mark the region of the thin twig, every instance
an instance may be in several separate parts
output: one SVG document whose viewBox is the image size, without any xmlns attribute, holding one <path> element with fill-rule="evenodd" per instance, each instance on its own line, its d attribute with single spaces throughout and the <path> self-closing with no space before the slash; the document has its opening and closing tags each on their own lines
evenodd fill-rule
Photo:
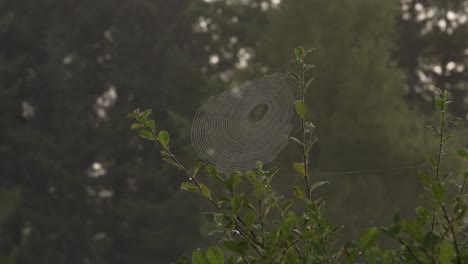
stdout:
<svg viewBox="0 0 468 264">
<path fill-rule="evenodd" d="M 307 149 L 306 139 L 305 118 L 306 117 L 301 117 L 301 126 L 303 137 L 303 145 L 302 143 L 303 149 L 302 148 L 303 153 L 304 175 L 304 177 L 308 195 L 307 196 L 310 201 L 312 200 L 311 197 L 311 192 L 308 171 L 308 157 L 306 147 Z M 301 100 L 304 105 L 305 105 L 305 89 L 304 85 L 305 79 L 305 68 L 304 61 L 302 58 L 301 63 L 300 89 L 301 91 Z"/>
</svg>

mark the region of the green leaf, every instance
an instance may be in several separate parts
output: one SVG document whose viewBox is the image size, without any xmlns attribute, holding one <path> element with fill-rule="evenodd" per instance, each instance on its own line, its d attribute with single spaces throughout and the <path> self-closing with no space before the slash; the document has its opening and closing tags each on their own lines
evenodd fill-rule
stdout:
<svg viewBox="0 0 468 264">
<path fill-rule="evenodd" d="M 309 79 L 305 86 L 305 89 L 307 89 L 314 80 L 314 78 L 310 78 L 312 79 Z"/>
<path fill-rule="evenodd" d="M 288 249 L 284 257 L 284 263 L 297 263 L 299 260 L 298 254 L 297 253 L 295 249 L 295 248 L 292 247 Z"/>
<path fill-rule="evenodd" d="M 325 184 L 327 184 L 330 182 L 326 181 L 318 181 L 320 182 L 316 182 L 310 187 L 310 191 L 312 191 L 321 186 Z"/>
<path fill-rule="evenodd" d="M 295 108 L 296 112 L 301 119 L 304 119 L 307 109 L 305 103 L 303 101 L 299 100 L 295 102 Z"/>
<path fill-rule="evenodd" d="M 175 263 L 176 264 L 188 264 L 188 260 L 187 256 L 183 256 L 179 258 Z"/>
<path fill-rule="evenodd" d="M 150 109 L 145 110 L 144 113 L 143 111 L 141 115 L 145 117 L 146 119 L 152 112 L 152 110 Z"/>
<path fill-rule="evenodd" d="M 463 158 L 467 160 L 468 160 L 468 152 L 464 149 L 458 149 L 457 152 L 458 155 Z"/>
<path fill-rule="evenodd" d="M 134 130 L 142 127 L 142 125 L 138 123 L 134 123 L 131 125 L 131 129 Z"/>
<path fill-rule="evenodd" d="M 442 203 L 445 201 L 445 191 L 441 183 L 439 182 L 435 182 L 432 186 L 432 193 L 436 200 Z"/>
<path fill-rule="evenodd" d="M 232 194 L 233 194 L 235 189 L 240 182 L 241 180 L 241 176 L 242 176 L 240 172 L 233 172 L 229 177 L 226 182 L 226 185 L 231 193 Z"/>
<path fill-rule="evenodd" d="M 139 113 L 134 113 L 136 112 L 127 114 L 127 117 L 130 118 L 135 118 L 136 119 L 139 115 Z"/>
<path fill-rule="evenodd" d="M 300 78 L 298 74 L 293 72 L 289 72 L 289 75 L 293 78 L 299 82 L 300 82 Z"/>
<path fill-rule="evenodd" d="M 261 160 L 259 160 L 255 163 L 257 164 L 255 165 L 257 170 L 261 171 L 263 167 L 263 164 Z"/>
<path fill-rule="evenodd" d="M 204 164 L 205 163 L 199 162 L 198 161 L 193 170 L 192 176 L 194 179 L 197 174 L 199 170 Z"/>
<path fill-rule="evenodd" d="M 207 198 L 211 198 L 211 192 L 207 186 L 203 184 L 200 184 L 200 187 L 202 192 Z"/>
<path fill-rule="evenodd" d="M 253 185 L 256 196 L 259 197 L 263 194 L 264 190 L 264 184 L 260 181 L 258 180 L 256 174 L 253 172 L 251 171 L 247 173 L 247 177 L 250 183 Z"/>
<path fill-rule="evenodd" d="M 291 199 L 289 199 L 285 201 L 284 202 L 281 207 L 281 211 L 284 212 L 288 211 L 291 206 L 292 206 L 293 202 Z"/>
<path fill-rule="evenodd" d="M 239 243 L 233 242 L 235 241 L 227 240 L 223 241 L 223 245 L 230 250 L 241 255 L 242 256 L 246 256 L 247 253 L 250 246 L 250 242 L 246 239 L 242 239 Z"/>
<path fill-rule="evenodd" d="M 140 130 L 139 133 L 140 137 L 145 138 L 151 140 L 155 140 L 153 135 L 150 131 L 146 130 Z"/>
<path fill-rule="evenodd" d="M 293 163 L 293 167 L 296 171 L 297 172 L 302 176 L 306 175 L 305 174 L 305 170 L 304 163 L 295 162 L 297 163 Z"/>
<path fill-rule="evenodd" d="M 435 158 L 431 155 L 428 155 L 426 159 L 433 168 L 436 168 L 437 166 Z"/>
<path fill-rule="evenodd" d="M 274 176 L 279 170 L 279 168 L 275 167 L 271 168 L 266 174 L 266 175 L 269 179 L 270 178 Z"/>
<path fill-rule="evenodd" d="M 207 262 L 204 253 L 200 250 L 202 249 L 196 249 L 192 254 L 192 256 L 191 261 L 192 259 L 192 264 L 206 264 Z"/>
<path fill-rule="evenodd" d="M 150 126 L 151 132 L 155 133 L 155 121 L 154 120 L 150 120 L 148 123 L 149 128 Z"/>
<path fill-rule="evenodd" d="M 294 194 L 299 198 L 304 198 L 304 193 L 301 187 L 299 186 L 295 186 L 293 190 Z"/>
<path fill-rule="evenodd" d="M 418 172 L 418 175 L 421 181 L 424 183 L 429 185 L 432 184 L 433 180 L 428 176 L 424 170 L 420 169 Z"/>
<path fill-rule="evenodd" d="M 248 228 L 251 229 L 254 222 L 256 218 L 256 213 L 253 209 L 249 208 L 248 208 L 244 216 L 244 220 Z"/>
<path fill-rule="evenodd" d="M 430 249 L 428 250 L 433 251 L 435 248 L 440 238 L 440 237 L 431 231 L 430 231 L 425 235 L 424 240 L 424 247 Z"/>
<path fill-rule="evenodd" d="M 161 130 L 158 134 L 158 139 L 161 144 L 165 147 L 167 148 L 169 143 L 169 133 L 167 131 Z"/>
<path fill-rule="evenodd" d="M 195 185 L 189 182 L 183 182 L 181 185 L 180 189 L 190 191 L 198 191 L 198 187 Z"/>
<path fill-rule="evenodd" d="M 454 206 L 453 211 L 454 209 L 454 217 L 457 221 L 457 219 L 460 219 L 464 216 L 467 209 L 467 205 L 463 202 L 465 201 L 459 197 L 458 196 L 456 200 L 455 198 Z"/>
<path fill-rule="evenodd" d="M 422 207 L 417 207 L 415 210 L 416 213 L 418 217 L 425 221 L 425 222 L 429 220 L 431 216 L 431 214 L 426 208 Z"/>
<path fill-rule="evenodd" d="M 379 236 L 379 231 L 376 227 L 372 227 L 368 229 L 367 229 L 361 237 L 360 237 L 358 245 L 359 249 L 362 250 L 368 249 L 370 247 L 378 240 Z"/>
<path fill-rule="evenodd" d="M 148 121 L 147 121 L 146 117 L 139 115 L 141 116 L 137 117 L 137 121 L 143 125 L 146 126 Z"/>
<path fill-rule="evenodd" d="M 447 109 L 446 108 L 445 98 L 438 98 L 435 102 L 436 106 L 439 111 L 443 112 Z"/>
<path fill-rule="evenodd" d="M 455 251 L 451 243 L 448 243 L 447 241 L 443 241 L 445 242 L 442 242 L 438 249 L 438 252 L 437 257 L 440 262 L 440 264 L 449 264 L 453 262 L 451 261 L 455 253 Z"/>
<path fill-rule="evenodd" d="M 206 166 L 205 169 L 207 173 L 208 171 L 209 176 L 210 176 L 215 179 L 221 183 L 224 183 L 224 181 L 217 171 L 215 167 L 211 166 Z"/>
<path fill-rule="evenodd" d="M 305 51 L 303 47 L 301 46 L 297 46 L 299 47 L 296 47 L 294 51 L 296 58 L 300 61 L 304 60 L 303 59 L 303 58 Z"/>
<path fill-rule="evenodd" d="M 354 241 L 348 241 L 344 244 L 343 248 L 344 252 L 344 256 L 347 261 L 347 263 L 354 263 L 354 261 L 358 252 L 358 251 L 356 247 L 356 242 Z"/>
<path fill-rule="evenodd" d="M 298 139 L 294 137 L 290 137 L 290 139 L 300 145 L 302 145 L 302 142 Z"/>
<path fill-rule="evenodd" d="M 224 257 L 222 252 L 220 248 L 216 247 L 212 247 L 207 250 L 206 255 L 207 258 L 209 263 L 212 264 L 224 264 Z"/>
</svg>

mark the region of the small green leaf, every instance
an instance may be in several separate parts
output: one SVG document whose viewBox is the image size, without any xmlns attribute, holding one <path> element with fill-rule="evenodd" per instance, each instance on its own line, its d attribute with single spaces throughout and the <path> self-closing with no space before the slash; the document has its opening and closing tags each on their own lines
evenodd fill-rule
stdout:
<svg viewBox="0 0 468 264">
<path fill-rule="evenodd" d="M 423 171 L 425 170 L 420 169 L 418 172 L 419 177 L 423 183 L 428 184 L 428 185 L 432 183 L 432 179 Z"/>
<path fill-rule="evenodd" d="M 239 213 L 240 209 L 244 206 L 245 200 L 244 196 L 240 195 L 236 195 L 237 196 L 233 196 L 235 197 L 231 199 L 231 206 L 232 210 L 235 214 Z"/>
<path fill-rule="evenodd" d="M 254 222 L 256 218 L 256 213 L 253 209 L 249 208 L 248 208 L 244 216 L 244 220 L 248 228 L 251 229 Z"/>
<path fill-rule="evenodd" d="M 296 112 L 301 119 L 304 119 L 307 109 L 305 103 L 303 101 L 299 100 L 295 102 L 295 108 Z"/>
<path fill-rule="evenodd" d="M 344 245 L 343 247 L 344 251 L 344 256 L 347 261 L 347 263 L 354 263 L 354 261 L 358 252 L 357 248 L 356 247 L 356 242 L 354 241 L 347 241 Z"/>
<path fill-rule="evenodd" d="M 464 149 L 458 149 L 457 152 L 458 155 L 463 158 L 467 160 L 468 160 L 468 152 Z"/>
<path fill-rule="evenodd" d="M 424 247 L 430 249 L 428 250 L 433 251 L 435 248 L 440 238 L 440 237 L 431 231 L 430 231 L 425 235 L 424 240 Z"/>
<path fill-rule="evenodd" d="M 136 109 L 131 113 L 130 113 L 126 116 L 129 118 L 135 118 L 135 119 L 139 117 L 140 115 L 140 111 L 138 108 Z"/>
<path fill-rule="evenodd" d="M 158 139 L 161 144 L 165 147 L 167 148 L 169 143 L 169 133 L 167 131 L 161 130 L 158 134 Z"/>
<path fill-rule="evenodd" d="M 253 185 L 256 196 L 259 197 L 263 194 L 264 190 L 264 184 L 260 181 L 257 178 L 256 174 L 252 171 L 251 171 L 247 173 L 247 177 L 250 183 Z"/>
<path fill-rule="evenodd" d="M 445 191 L 441 183 L 439 182 L 435 182 L 432 186 L 432 193 L 436 200 L 442 203 L 445 201 Z"/>
<path fill-rule="evenodd" d="M 187 256 L 183 256 L 179 258 L 175 263 L 176 264 L 188 264 L 188 260 Z"/>
<path fill-rule="evenodd" d="M 189 182 L 183 182 L 181 185 L 180 189 L 190 191 L 198 191 L 198 187 L 195 185 Z"/>
<path fill-rule="evenodd" d="M 299 259 L 299 257 L 296 251 L 293 247 L 292 247 L 287 250 L 287 251 L 284 258 L 286 264 L 287 263 L 298 263 Z"/>
<path fill-rule="evenodd" d="M 371 246 L 378 240 L 379 236 L 379 231 L 376 227 L 372 227 L 368 229 L 364 232 L 364 234 L 360 237 L 359 241 L 358 246 L 360 250 L 364 250 L 370 247 Z"/>
<path fill-rule="evenodd" d="M 221 183 L 224 183 L 224 181 L 217 171 L 215 167 L 211 166 L 206 166 L 205 170 L 208 172 L 209 176 L 210 176 L 215 179 Z"/>
<path fill-rule="evenodd" d="M 142 125 L 138 123 L 134 123 L 131 125 L 131 129 L 134 130 L 142 127 Z"/>
<path fill-rule="evenodd" d="M 422 207 L 417 207 L 415 210 L 415 211 L 419 218 L 420 218 L 426 222 L 427 221 L 428 221 L 431 215 L 429 211 L 426 208 Z"/>
<path fill-rule="evenodd" d="M 294 137 L 290 137 L 290 139 L 300 145 L 302 145 L 302 142 L 298 139 Z"/>
<path fill-rule="evenodd" d="M 223 245 L 227 248 L 234 252 L 239 254 L 242 256 L 246 256 L 247 253 L 250 246 L 250 242 L 246 239 L 242 239 L 239 243 L 233 242 L 235 241 L 227 240 L 223 241 Z"/>
<path fill-rule="evenodd" d="M 463 199 L 459 198 L 457 198 L 456 200 L 455 198 L 454 211 L 454 217 L 455 219 L 459 219 L 463 217 L 464 216 L 467 209 L 467 205 L 465 204 Z"/>
<path fill-rule="evenodd" d="M 143 111 L 141 115 L 145 117 L 146 119 L 152 112 L 152 110 L 150 109 L 145 110 L 144 113 Z"/>
<path fill-rule="evenodd" d="M 303 47 L 301 46 L 297 46 L 299 47 L 296 47 L 294 51 L 296 58 L 300 61 L 304 60 L 303 59 L 303 58 L 305 51 Z"/>
<path fill-rule="evenodd" d="M 139 133 L 140 137 L 145 138 L 151 140 L 155 140 L 153 135 L 150 131 L 146 130 L 140 130 Z"/>
<path fill-rule="evenodd" d="M 452 175 L 452 172 L 446 172 L 443 176 L 442 174 L 442 179 L 446 179 L 448 177 Z"/>
<path fill-rule="evenodd" d="M 293 72 L 289 72 L 289 75 L 296 80 L 300 82 L 300 78 L 298 74 Z"/>
<path fill-rule="evenodd" d="M 393 219 L 394 226 L 395 225 L 400 225 L 401 223 L 401 215 L 400 211 L 397 211 L 394 216 Z"/>
<path fill-rule="evenodd" d="M 452 263 L 452 259 L 455 253 L 455 251 L 451 243 L 446 242 L 448 241 L 443 241 L 440 245 L 438 249 L 438 253 L 437 255 L 438 259 L 440 262 L 440 264 L 448 264 Z"/>
<path fill-rule="evenodd" d="M 139 115 L 141 116 L 137 117 L 137 121 L 143 125 L 146 126 L 148 121 L 147 121 L 146 117 Z"/>
<path fill-rule="evenodd" d="M 261 160 L 259 160 L 257 161 L 255 167 L 256 165 L 257 170 L 261 171 L 263 167 L 263 164 Z"/>
<path fill-rule="evenodd" d="M 284 202 L 281 207 L 281 211 L 284 212 L 288 211 L 292 205 L 293 203 L 294 202 L 290 199 L 289 199 L 285 201 Z"/>
<path fill-rule="evenodd" d="M 435 158 L 431 155 L 428 155 L 426 159 L 433 168 L 436 168 L 437 166 Z"/>
<path fill-rule="evenodd" d="M 305 89 L 307 89 L 314 80 L 314 78 L 310 78 L 312 79 L 309 79 L 305 86 Z"/>
<path fill-rule="evenodd" d="M 320 182 L 316 182 L 310 187 L 310 191 L 312 191 L 321 186 L 325 184 L 327 184 L 330 182 L 326 181 L 318 181 Z"/>
<path fill-rule="evenodd" d="M 294 194 L 299 198 L 304 198 L 304 193 L 301 187 L 299 186 L 295 186 L 293 190 Z"/>
<path fill-rule="evenodd" d="M 211 192 L 207 186 L 203 184 L 200 184 L 200 189 L 201 187 L 202 193 L 206 196 L 204 197 L 211 198 Z"/>
<path fill-rule="evenodd" d="M 197 162 L 197 163 L 194 168 L 193 171 L 192 176 L 194 179 L 197 174 L 199 170 L 204 164 L 201 162 Z"/>
<path fill-rule="evenodd" d="M 231 174 L 226 181 L 226 185 L 231 193 L 232 195 L 234 192 L 234 191 L 237 186 L 241 181 L 241 176 L 242 176 L 240 172 L 235 172 Z"/>
<path fill-rule="evenodd" d="M 192 254 L 192 259 L 191 257 L 192 263 L 193 264 L 205 264 L 207 263 L 206 260 L 204 253 L 200 250 L 202 249 L 196 249 Z"/>
<path fill-rule="evenodd" d="M 220 248 L 216 247 L 212 247 L 207 250 L 206 255 L 207 258 L 209 263 L 212 264 L 224 264 L 224 257 L 222 252 Z"/>
<path fill-rule="evenodd" d="M 266 174 L 266 175 L 269 179 L 270 178 L 274 176 L 279 170 L 279 168 L 275 167 L 271 168 Z"/>
<path fill-rule="evenodd" d="M 435 102 L 436 106 L 439 111 L 444 112 L 446 109 L 445 98 L 438 98 Z"/>
<path fill-rule="evenodd" d="M 150 126 L 151 132 L 155 133 L 155 121 L 154 120 L 150 120 L 148 123 L 149 128 Z"/>
<path fill-rule="evenodd" d="M 306 175 L 305 174 L 305 170 L 304 163 L 295 162 L 294 164 L 293 162 L 293 167 L 296 171 L 297 172 L 302 176 Z"/>
</svg>

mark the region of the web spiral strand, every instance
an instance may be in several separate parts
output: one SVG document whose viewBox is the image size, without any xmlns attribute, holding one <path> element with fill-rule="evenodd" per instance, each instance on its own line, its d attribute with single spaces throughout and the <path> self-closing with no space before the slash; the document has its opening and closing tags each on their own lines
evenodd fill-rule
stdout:
<svg viewBox="0 0 468 264">
<path fill-rule="evenodd" d="M 288 143 L 289 135 L 292 128 L 292 121 L 294 114 L 294 89 L 285 75 L 278 72 L 246 83 L 231 90 L 209 98 L 197 111 L 193 121 L 191 134 L 192 144 L 198 155 L 208 163 L 216 167 L 220 173 L 228 174 L 237 171 L 244 173 L 254 167 L 257 160 L 265 163 L 272 162 Z"/>
</svg>

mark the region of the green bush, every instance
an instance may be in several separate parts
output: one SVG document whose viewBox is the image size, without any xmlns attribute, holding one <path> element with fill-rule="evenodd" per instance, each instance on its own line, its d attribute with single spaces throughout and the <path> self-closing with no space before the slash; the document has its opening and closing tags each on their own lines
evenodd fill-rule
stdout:
<svg viewBox="0 0 468 264">
<path fill-rule="evenodd" d="M 313 124 L 307 118 L 306 92 L 313 79 L 308 77 L 313 65 L 306 64 L 305 59 L 311 51 L 300 46 L 295 49 L 295 60 L 299 68 L 298 72 L 288 74 L 289 78 L 297 84 L 300 92 L 294 106 L 299 120 L 302 138 L 290 138 L 301 146 L 302 160 L 292 163 L 293 168 L 304 178 L 303 184 L 295 186 L 292 190 L 296 199 L 288 199 L 274 191 L 271 184 L 278 168 L 264 168 L 262 162 L 257 162 L 256 167 L 244 175 L 238 172 L 233 173 L 225 177 L 219 174 L 215 167 L 199 163 L 191 169 L 186 168 L 170 150 L 170 136 L 167 131 L 157 129 L 155 121 L 149 118 L 151 109 L 141 112 L 137 109 L 127 116 L 135 120 L 131 127 L 143 138 L 153 141 L 160 147 L 163 160 L 177 168 L 188 180 L 181 184 L 181 189 L 201 193 L 213 206 L 213 220 L 216 225 L 214 232 L 221 234 L 220 247 L 214 247 L 204 250 L 198 249 L 193 252 L 190 260 L 183 256 L 177 263 L 275 263 L 353 263 L 364 261 L 371 263 L 468 263 L 468 246 L 466 222 L 466 199 L 465 186 L 468 179 L 468 170 L 461 177 L 442 170 L 443 157 L 451 137 L 446 135 L 449 125 L 459 119 L 448 117 L 449 92 L 438 90 L 438 97 L 435 101 L 440 117 L 440 123 L 431 127 L 437 135 L 439 148 L 436 155 L 427 156 L 428 169 L 419 171 L 420 178 L 425 188 L 425 193 L 421 197 L 426 205 L 415 209 L 416 219 L 402 219 L 398 211 L 394 217 L 392 226 L 383 228 L 370 227 L 355 241 L 342 242 L 334 240 L 334 234 L 343 227 L 336 226 L 324 216 L 325 201 L 314 196 L 314 191 L 327 182 L 312 182 L 309 170 L 309 154 L 317 139 L 313 135 Z M 202 170 L 217 182 L 216 190 L 223 189 L 220 195 L 215 195 L 199 176 Z M 383 246 L 380 240 L 381 233 L 396 241 L 399 246 L 390 249 Z M 249 195 L 239 191 L 240 181 L 248 181 L 252 191 Z M 468 151 L 458 148 L 457 154 L 468 162 Z M 453 185 L 458 189 L 453 196 L 449 190 L 449 185 Z M 297 214 L 298 209 L 304 210 Z"/>
</svg>

